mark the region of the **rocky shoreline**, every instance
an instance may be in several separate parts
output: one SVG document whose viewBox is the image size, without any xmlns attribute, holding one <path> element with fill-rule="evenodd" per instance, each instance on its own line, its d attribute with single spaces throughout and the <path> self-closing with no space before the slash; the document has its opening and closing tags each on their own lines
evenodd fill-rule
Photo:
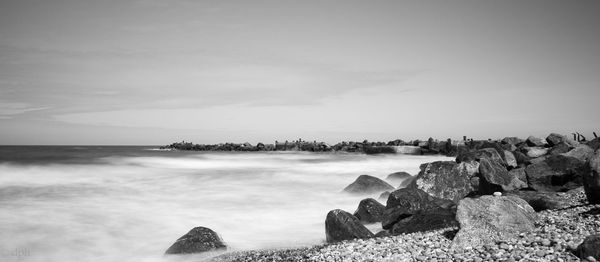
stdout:
<svg viewBox="0 0 600 262">
<path fill-rule="evenodd" d="M 386 180 L 405 179 L 398 189 L 380 179 L 366 175 L 359 176 L 356 181 L 343 189 L 347 194 L 370 195 L 382 192 L 383 205 L 373 198 L 363 198 L 354 214 L 338 209 L 329 212 L 325 221 L 325 232 L 327 243 L 311 247 L 280 250 L 257 250 L 225 253 L 208 261 L 578 261 L 582 260 L 593 261 L 600 259 L 600 139 L 577 141 L 552 133 L 544 140 L 533 137 L 522 139 L 512 137 L 496 141 L 470 141 L 457 149 L 456 161 L 440 161 L 422 164 L 418 175 L 411 177 L 403 172 L 392 173 Z M 207 247 L 207 242 L 222 240 L 214 233 L 208 238 L 189 235 L 183 244 L 192 248 L 181 253 L 192 253 L 197 246 Z M 381 230 L 373 233 L 365 225 L 381 222 Z"/>
</svg>

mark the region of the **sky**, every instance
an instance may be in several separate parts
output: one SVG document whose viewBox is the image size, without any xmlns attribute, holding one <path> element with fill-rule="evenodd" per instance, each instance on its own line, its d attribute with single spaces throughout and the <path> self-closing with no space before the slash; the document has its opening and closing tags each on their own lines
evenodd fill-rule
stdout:
<svg viewBox="0 0 600 262">
<path fill-rule="evenodd" d="M 552 132 L 567 134 L 578 131 L 590 138 L 593 131 L 600 133 L 600 1 L 509 0 L 501 1 L 356 1 L 350 0 L 286 1 L 103 0 L 0 0 L 0 144 L 163 145 L 182 140 L 198 143 L 281 141 L 298 139 L 334 142 L 352 140 L 386 141 L 397 139 L 462 139 L 463 135 L 477 139 L 536 136 L 543 137 Z"/>
</svg>

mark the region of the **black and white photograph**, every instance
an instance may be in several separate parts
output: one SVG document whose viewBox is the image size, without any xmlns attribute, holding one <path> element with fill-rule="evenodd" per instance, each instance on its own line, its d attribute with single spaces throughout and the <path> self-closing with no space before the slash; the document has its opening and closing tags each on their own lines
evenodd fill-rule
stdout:
<svg viewBox="0 0 600 262">
<path fill-rule="evenodd" d="M 600 261 L 600 0 L 49 0 L 0 0 L 0 262 L 369 262 Z"/>
</svg>

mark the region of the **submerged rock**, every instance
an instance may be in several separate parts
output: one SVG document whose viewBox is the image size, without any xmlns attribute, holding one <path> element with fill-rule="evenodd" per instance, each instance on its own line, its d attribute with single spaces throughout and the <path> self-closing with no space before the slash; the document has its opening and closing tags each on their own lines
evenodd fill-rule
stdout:
<svg viewBox="0 0 600 262">
<path fill-rule="evenodd" d="M 456 217 L 460 225 L 460 229 L 456 235 L 452 243 L 452 247 L 456 249 L 463 249 L 467 248 L 480 247 L 486 244 L 493 244 L 497 241 L 514 237 L 518 234 L 533 231 L 535 227 L 536 214 L 532 207 L 521 198 L 510 196 L 482 196 L 478 198 L 465 198 L 459 202 L 457 210 Z"/>
<path fill-rule="evenodd" d="M 359 220 L 351 214 L 345 211 L 338 209 L 330 211 L 327 215 L 325 223 L 326 240 L 328 243 L 359 238 L 370 238 L 374 236 L 374 234 L 361 224 Z"/>
<path fill-rule="evenodd" d="M 378 178 L 372 176 L 366 175 L 361 175 L 351 184 L 346 187 L 343 191 L 354 194 L 368 194 L 394 190 L 394 187 L 382 180 Z"/>
<path fill-rule="evenodd" d="M 357 209 L 354 213 L 354 216 L 364 223 L 373 223 L 382 221 L 383 213 L 386 207 L 374 199 L 370 198 L 361 200 Z"/>
<path fill-rule="evenodd" d="M 412 177 L 413 176 L 408 173 L 403 171 L 399 172 L 397 172 L 390 174 L 386 177 L 386 180 L 391 182 L 395 184 L 404 180 Z"/>
<path fill-rule="evenodd" d="M 226 249 L 226 246 L 216 232 L 208 228 L 204 227 L 196 227 L 181 237 L 173 244 L 166 250 L 165 254 L 182 254 L 197 253 L 216 250 Z"/>
</svg>

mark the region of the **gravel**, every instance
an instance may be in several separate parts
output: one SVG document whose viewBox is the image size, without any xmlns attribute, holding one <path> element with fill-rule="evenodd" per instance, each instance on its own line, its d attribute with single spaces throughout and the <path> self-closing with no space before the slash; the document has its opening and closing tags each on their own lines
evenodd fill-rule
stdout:
<svg viewBox="0 0 600 262">
<path fill-rule="evenodd" d="M 353 240 L 315 246 L 307 248 L 276 250 L 256 250 L 230 253 L 219 256 L 210 260 L 216 262 L 245 261 L 419 261 L 581 261 L 572 253 L 587 235 L 600 233 L 600 205 L 587 205 L 582 190 L 572 194 L 565 195 L 574 206 L 559 210 L 547 210 L 539 212 L 535 231 L 527 233 L 523 233 L 514 238 L 505 240 L 471 249 L 458 251 L 450 249 L 451 239 L 459 228 L 449 228 L 426 232 L 420 232 L 395 236 Z"/>
</svg>

